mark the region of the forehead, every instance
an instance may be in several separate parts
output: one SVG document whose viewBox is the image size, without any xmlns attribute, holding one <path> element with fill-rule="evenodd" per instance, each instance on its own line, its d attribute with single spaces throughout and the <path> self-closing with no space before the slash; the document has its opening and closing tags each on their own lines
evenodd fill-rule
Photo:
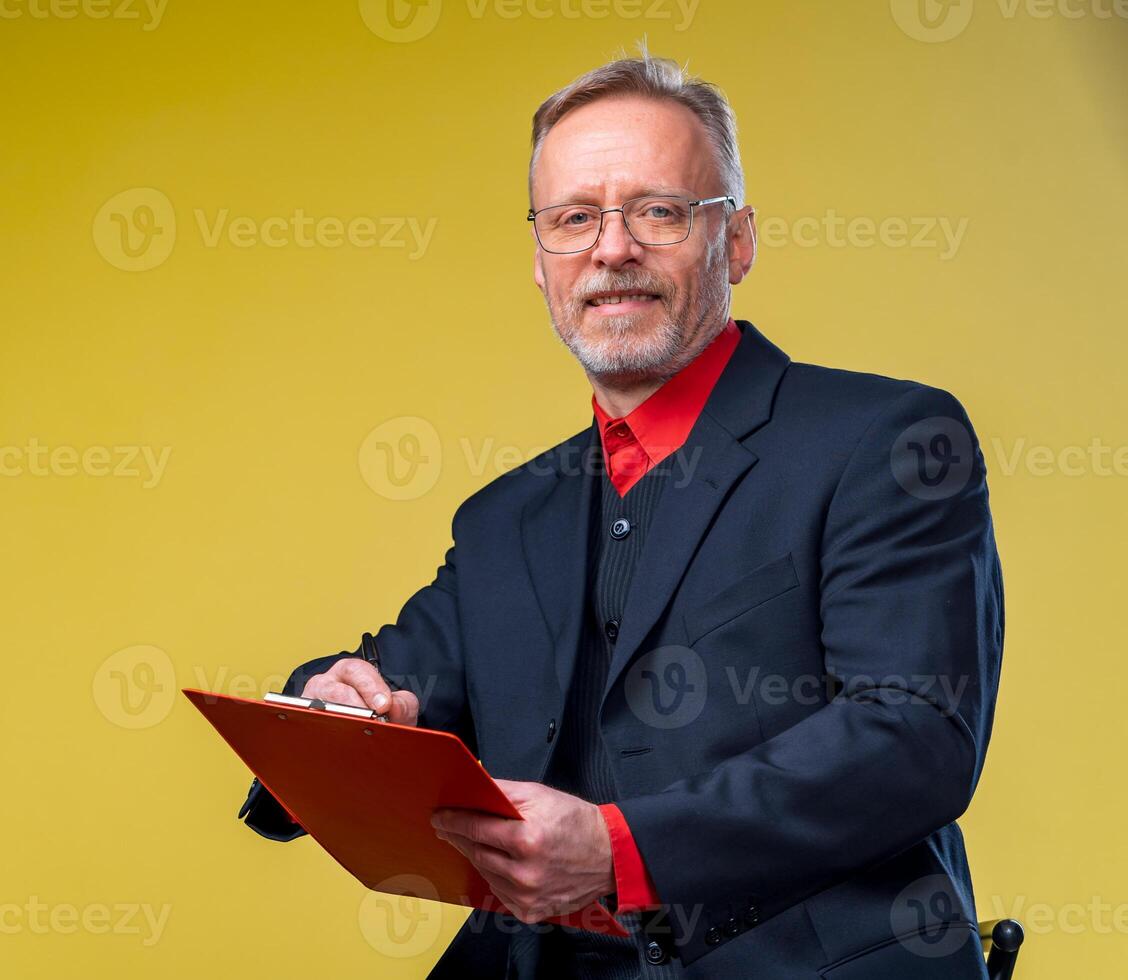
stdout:
<svg viewBox="0 0 1128 980">
<path fill-rule="evenodd" d="M 545 136 L 533 175 L 533 192 L 536 206 L 582 198 L 605 204 L 618 204 L 620 197 L 655 191 L 682 192 L 704 196 L 719 192 L 719 177 L 704 124 L 691 110 L 673 101 L 630 96 L 604 98 L 568 112 Z"/>
</svg>

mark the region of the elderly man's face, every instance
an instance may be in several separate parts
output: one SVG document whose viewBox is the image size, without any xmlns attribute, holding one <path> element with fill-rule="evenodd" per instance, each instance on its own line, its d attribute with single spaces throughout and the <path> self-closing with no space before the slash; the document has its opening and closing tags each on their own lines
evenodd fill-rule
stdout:
<svg viewBox="0 0 1128 980">
<path fill-rule="evenodd" d="M 533 275 L 545 297 L 556 331 L 588 372 L 607 381 L 669 377 L 693 356 L 728 316 L 729 282 L 739 282 L 755 254 L 751 221 L 745 222 L 746 210 L 733 215 L 731 205 L 715 204 L 696 208 L 690 237 L 680 244 L 651 246 L 638 244 L 625 228 L 622 213 L 605 214 L 602 233 L 595 247 L 576 254 L 551 254 L 537 248 Z M 730 193 L 723 185 L 704 126 L 695 114 L 677 103 L 636 97 L 610 97 L 570 111 L 546 136 L 533 175 L 533 206 L 537 209 L 557 204 L 582 203 L 614 208 L 633 198 L 651 194 L 675 195 L 694 200 Z M 599 302 L 603 297 L 632 296 L 617 303 Z"/>
</svg>

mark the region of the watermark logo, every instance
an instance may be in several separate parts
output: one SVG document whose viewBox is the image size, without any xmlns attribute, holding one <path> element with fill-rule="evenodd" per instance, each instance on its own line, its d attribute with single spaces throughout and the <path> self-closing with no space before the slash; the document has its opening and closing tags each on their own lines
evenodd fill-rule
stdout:
<svg viewBox="0 0 1128 980">
<path fill-rule="evenodd" d="M 906 949 L 923 958 L 941 958 L 952 954 L 969 941 L 971 931 L 959 911 L 961 906 L 950 878 L 945 875 L 937 874 L 923 877 L 912 882 L 898 894 L 891 907 L 890 921 L 894 934 Z"/>
<path fill-rule="evenodd" d="M 96 214 L 93 224 L 93 238 L 95 246 L 104 259 L 117 269 L 129 272 L 147 271 L 159 266 L 168 259 L 176 242 L 176 217 L 171 201 L 160 191 L 150 187 L 137 187 L 120 192 L 105 202 Z"/>
<path fill-rule="evenodd" d="M 422 39 L 431 33 L 437 24 L 442 10 L 442 0 L 359 0 L 359 10 L 361 18 L 370 31 L 385 40 L 397 43 L 407 43 Z"/>
<path fill-rule="evenodd" d="M 931 417 L 920 421 L 904 430 L 895 441 L 891 451 L 890 463 L 894 477 L 904 490 L 914 497 L 925 500 L 936 500 L 949 498 L 964 488 L 970 476 L 974 458 L 970 435 L 966 427 L 956 420 L 948 417 Z"/>
<path fill-rule="evenodd" d="M 281 692 L 287 680 L 286 674 L 274 673 L 259 676 L 231 671 L 228 666 L 208 667 L 197 664 L 192 667 L 190 684 L 183 685 L 171 660 L 163 650 L 154 646 L 140 645 L 119 650 L 106 659 L 96 671 L 93 684 L 94 701 L 106 720 L 121 727 L 133 729 L 150 728 L 164 720 L 177 702 L 176 691 L 183 686 L 238 698 L 261 699 L 270 691 Z M 428 677 L 425 684 L 416 675 L 409 675 L 403 685 L 416 692 L 421 702 L 433 692 L 434 680 Z"/>
<path fill-rule="evenodd" d="M 399 501 L 417 499 L 431 490 L 438 480 L 442 466 L 442 447 L 438 432 L 430 422 L 420 417 L 403 416 L 390 419 L 373 429 L 362 442 L 358 454 L 358 464 L 365 483 L 378 494 L 388 499 Z"/>
<path fill-rule="evenodd" d="M 954 39 L 966 29 L 972 17 L 974 0 L 890 0 L 891 12 L 894 20 L 900 29 L 910 38 L 927 43 L 937 43 Z"/>
<path fill-rule="evenodd" d="M 431 882 L 422 876 L 411 874 L 402 874 L 385 879 L 377 884 L 362 897 L 358 912 L 358 925 L 366 941 L 381 954 L 394 958 L 401 959 L 424 955 L 436 947 L 442 928 L 442 912 L 437 891 Z"/>
<path fill-rule="evenodd" d="M 974 0 L 890 0 L 892 17 L 904 33 L 915 40 L 932 43 L 949 41 L 962 34 L 970 22 Z M 1128 0 L 996 0 L 994 5 L 1003 21 L 1009 22 L 1023 16 L 1032 20 L 1047 20 L 1058 18 L 1073 21 L 1089 18 L 1100 20 L 1128 19 Z"/>
<path fill-rule="evenodd" d="M 675 32 L 685 32 L 692 24 L 701 0 L 465 0 L 466 13 L 472 21 L 483 21 L 489 16 L 505 22 L 525 17 L 539 21 L 554 19 L 569 20 L 605 20 L 611 17 L 627 21 L 642 19 L 669 23 Z M 442 13 L 441 0 L 359 0 L 359 10 L 362 21 L 371 32 L 385 40 L 397 43 L 405 43 L 423 39 L 433 31 Z"/>
<path fill-rule="evenodd" d="M 707 673 L 700 655 L 689 646 L 669 645 L 654 649 L 635 661 L 627 672 L 624 684 L 625 695 L 628 705 L 635 716 L 645 724 L 658 729 L 677 729 L 692 723 L 700 714 L 704 707 L 707 694 Z"/>
<path fill-rule="evenodd" d="M 159 648 L 151 645 L 136 645 L 119 650 L 106 659 L 97 670 L 93 682 L 93 699 L 104 717 L 120 727 L 128 729 L 142 729 L 151 727 L 162 721 L 171 710 L 177 689 L 175 668 L 167 653 Z"/>
<path fill-rule="evenodd" d="M 422 258 L 430 247 L 438 222 L 437 217 L 356 215 L 311 215 L 302 207 L 261 217 L 236 213 L 226 207 L 209 209 L 197 207 L 192 209 L 193 222 L 181 229 L 181 236 L 195 234 L 203 248 L 214 250 L 229 248 L 241 250 L 262 247 L 274 250 L 293 248 L 302 250 L 355 248 L 400 251 L 410 262 Z M 100 208 L 93 222 L 93 240 L 98 251 L 107 262 L 122 271 L 139 272 L 156 268 L 169 258 L 177 241 L 176 213 L 168 196 L 152 188 L 134 188 L 115 195 Z"/>
</svg>

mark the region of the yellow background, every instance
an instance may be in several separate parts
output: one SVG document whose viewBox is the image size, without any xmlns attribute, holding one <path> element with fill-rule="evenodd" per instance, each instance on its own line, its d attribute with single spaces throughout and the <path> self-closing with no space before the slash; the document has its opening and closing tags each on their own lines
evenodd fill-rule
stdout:
<svg viewBox="0 0 1128 980">
<path fill-rule="evenodd" d="M 689 17 L 669 0 L 538 0 L 532 8 L 453 0 L 416 10 L 418 39 L 388 41 L 366 25 L 381 14 L 375 4 L 170 2 L 156 24 L 142 6 L 93 8 L 4 0 L 0 22 L 1 446 L 4 689 L 0 973 L 7 977 L 309 975 L 421 977 L 462 920 L 457 908 L 407 908 L 392 921 L 312 841 L 272 845 L 235 822 L 248 774 L 174 688 L 188 685 L 258 695 L 298 662 L 353 646 L 435 573 L 456 504 L 503 469 L 587 424 L 589 387 L 553 334 L 533 282 L 524 210 L 529 117 L 542 96 L 646 34 L 653 52 L 677 58 L 725 88 L 740 118 L 749 200 L 777 230 L 733 304 L 794 358 L 917 379 L 952 390 L 966 405 L 984 445 L 1006 586 L 1008 629 L 1001 694 L 987 767 L 964 826 L 981 918 L 1015 913 L 1028 924 L 1018 977 L 1121 976 L 1128 953 L 1128 850 L 1123 833 L 1125 506 L 1128 444 L 1124 391 L 1128 22 L 1105 0 L 1058 7 L 979 0 L 963 30 L 937 42 L 909 3 L 700 1 Z M 434 230 L 425 248 L 363 246 L 236 244 L 201 233 L 224 208 L 231 218 L 411 219 Z M 954 256 L 934 245 L 867 244 L 863 225 L 846 244 L 823 229 L 832 217 L 968 223 Z M 374 438 L 435 430 L 423 483 L 401 495 L 360 451 L 371 431 L 402 416 Z M 126 272 L 101 209 L 139 218 L 137 187 L 165 194 L 176 221 L 154 211 L 153 269 Z M 160 480 L 116 454 L 107 476 L 97 454 L 76 465 L 65 451 L 36 464 L 31 439 L 44 448 L 170 447 Z M 168 911 L 160 937 L 119 905 Z M 938 30 L 959 28 L 968 0 Z"/>
</svg>

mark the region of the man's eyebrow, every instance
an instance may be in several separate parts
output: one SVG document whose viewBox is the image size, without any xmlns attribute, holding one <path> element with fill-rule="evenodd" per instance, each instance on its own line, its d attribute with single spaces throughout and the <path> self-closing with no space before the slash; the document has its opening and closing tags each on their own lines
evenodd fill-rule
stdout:
<svg viewBox="0 0 1128 980">
<path fill-rule="evenodd" d="M 648 185 L 636 190 L 623 198 L 620 202 L 643 197 L 659 196 L 664 197 L 684 197 L 692 200 L 692 195 L 688 190 L 659 185 Z M 585 194 L 581 192 L 577 192 L 565 200 L 556 201 L 552 206 L 561 205 L 585 205 L 598 206 L 594 200 L 595 194 Z"/>
</svg>

